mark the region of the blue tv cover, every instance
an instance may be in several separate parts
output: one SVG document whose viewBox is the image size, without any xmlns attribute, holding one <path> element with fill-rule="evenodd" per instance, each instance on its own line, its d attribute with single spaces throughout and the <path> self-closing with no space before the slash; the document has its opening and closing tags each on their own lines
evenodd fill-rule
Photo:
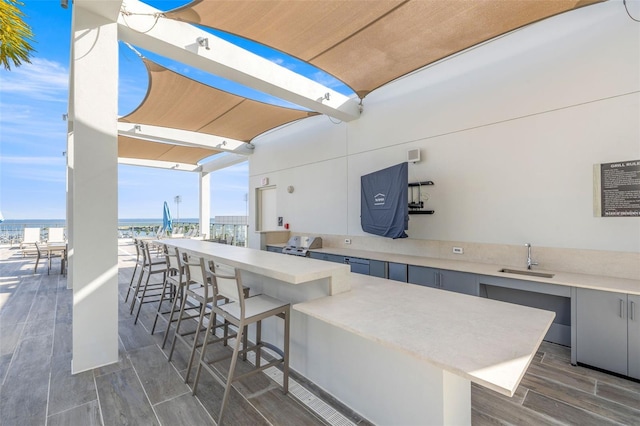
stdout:
<svg viewBox="0 0 640 426">
<path fill-rule="evenodd" d="M 409 237 L 404 231 L 408 228 L 408 166 L 406 162 L 365 175 L 361 176 L 361 228 L 366 232 L 395 239 Z"/>
</svg>

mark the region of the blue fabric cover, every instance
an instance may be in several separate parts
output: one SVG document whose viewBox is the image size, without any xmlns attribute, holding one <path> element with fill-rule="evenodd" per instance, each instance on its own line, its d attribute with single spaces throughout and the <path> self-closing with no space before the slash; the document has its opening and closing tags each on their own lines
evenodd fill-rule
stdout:
<svg viewBox="0 0 640 426">
<path fill-rule="evenodd" d="M 393 238 L 405 238 L 409 236 L 404 232 L 408 227 L 408 166 L 405 162 L 361 177 L 361 226 L 364 231 L 373 234 Z"/>
</svg>

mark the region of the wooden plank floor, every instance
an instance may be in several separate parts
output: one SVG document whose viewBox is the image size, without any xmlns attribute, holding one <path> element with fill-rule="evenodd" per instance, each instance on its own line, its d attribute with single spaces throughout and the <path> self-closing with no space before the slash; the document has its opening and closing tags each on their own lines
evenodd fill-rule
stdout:
<svg viewBox="0 0 640 426">
<path fill-rule="evenodd" d="M 51 275 L 46 275 L 46 267 L 40 266 L 37 274 L 33 274 L 34 258 L 22 258 L 16 249 L 0 246 L 0 425 L 190 425 L 213 424 L 219 409 L 223 388 L 207 374 L 202 374 L 197 397 L 191 396 L 190 388 L 183 382 L 189 353 L 188 348 L 178 342 L 172 363 L 167 362 L 168 348 L 161 350 L 163 333 L 150 334 L 155 312 L 150 304 L 144 307 L 138 324 L 134 325 L 124 298 L 133 268 L 133 245 L 121 241 L 119 249 L 120 314 L 119 329 L 120 358 L 118 363 L 75 375 L 70 375 L 72 294 L 66 287 L 66 278 L 58 274 L 59 263 L 55 264 Z M 640 383 L 569 364 L 569 348 L 544 343 L 513 398 L 508 398 L 476 385 L 472 386 L 472 421 L 474 425 L 496 424 L 557 425 L 602 425 L 613 424 L 640 425 Z M 278 385 L 264 375 L 260 374 L 236 383 L 229 405 L 227 424 L 276 425 L 322 425 L 330 423 L 314 413 L 289 394 L 283 395 Z M 311 394 L 323 400 L 339 414 L 340 424 L 370 424 L 301 378 L 296 378 Z"/>
<path fill-rule="evenodd" d="M 200 425 L 215 424 L 219 411 L 224 388 L 207 373 L 202 373 L 196 398 L 192 396 L 190 387 L 183 382 L 190 349 L 178 343 L 171 364 L 166 360 L 170 343 L 162 351 L 163 332 L 149 333 L 155 317 L 155 307 L 150 304 L 143 307 L 138 324 L 134 325 L 124 300 L 135 262 L 133 244 L 119 246 L 119 335 L 120 355 L 118 363 L 71 376 L 71 338 L 72 292 L 66 289 L 66 278 L 59 274 L 59 263 L 55 263 L 51 274 L 40 264 L 37 275 L 33 273 L 35 258 L 22 258 L 16 248 L 0 247 L 0 425 L 64 425 L 71 426 L 112 425 Z M 307 408 L 290 393 L 283 396 L 280 386 L 263 374 L 257 374 L 236 383 L 226 410 L 225 423 L 248 425 L 321 425 L 332 424 Z M 344 424 L 357 424 L 365 426 L 370 424 L 295 375 L 294 379 L 316 395 L 315 401 L 322 400 L 338 414 L 334 416 Z M 239 368 L 250 368 L 240 363 Z"/>
<path fill-rule="evenodd" d="M 536 357 L 527 371 L 514 397 L 509 398 L 477 385 L 472 385 L 472 423 L 478 425 L 515 424 L 550 425 L 640 425 L 640 383 L 583 367 L 570 365 L 570 348 L 550 343 L 543 342 Z"/>
</svg>

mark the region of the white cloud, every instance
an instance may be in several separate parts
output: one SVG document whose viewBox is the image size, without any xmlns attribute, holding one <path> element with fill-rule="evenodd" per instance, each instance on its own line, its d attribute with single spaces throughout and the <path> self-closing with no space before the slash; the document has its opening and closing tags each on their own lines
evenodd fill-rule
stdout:
<svg viewBox="0 0 640 426">
<path fill-rule="evenodd" d="M 67 123 L 62 120 L 62 115 L 66 109 L 62 108 L 48 109 L 40 103 L 24 104 L 14 103 L 7 103 L 0 101 L 0 125 L 2 128 L 2 142 L 8 144 L 15 143 L 23 146 L 30 145 L 36 146 L 43 143 L 43 141 L 60 141 L 63 145 L 66 140 Z"/>
<path fill-rule="evenodd" d="M 4 71 L 0 72 L 0 78 L 2 82 L 0 86 L 0 93 L 7 94 L 14 94 L 37 100 L 63 102 L 67 102 L 67 95 L 69 75 L 67 68 L 57 62 L 40 58 L 33 58 L 32 64 L 25 64 L 10 71 Z"/>
</svg>

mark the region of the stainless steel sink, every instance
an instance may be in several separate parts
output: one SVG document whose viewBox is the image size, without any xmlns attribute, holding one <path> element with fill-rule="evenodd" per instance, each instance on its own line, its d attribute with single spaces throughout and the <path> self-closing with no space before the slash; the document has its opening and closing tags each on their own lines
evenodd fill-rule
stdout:
<svg viewBox="0 0 640 426">
<path fill-rule="evenodd" d="M 523 270 L 504 268 L 500 270 L 499 271 L 499 272 L 506 273 L 523 275 L 540 277 L 543 278 L 551 278 L 556 274 L 540 272 L 529 270 Z"/>
</svg>

